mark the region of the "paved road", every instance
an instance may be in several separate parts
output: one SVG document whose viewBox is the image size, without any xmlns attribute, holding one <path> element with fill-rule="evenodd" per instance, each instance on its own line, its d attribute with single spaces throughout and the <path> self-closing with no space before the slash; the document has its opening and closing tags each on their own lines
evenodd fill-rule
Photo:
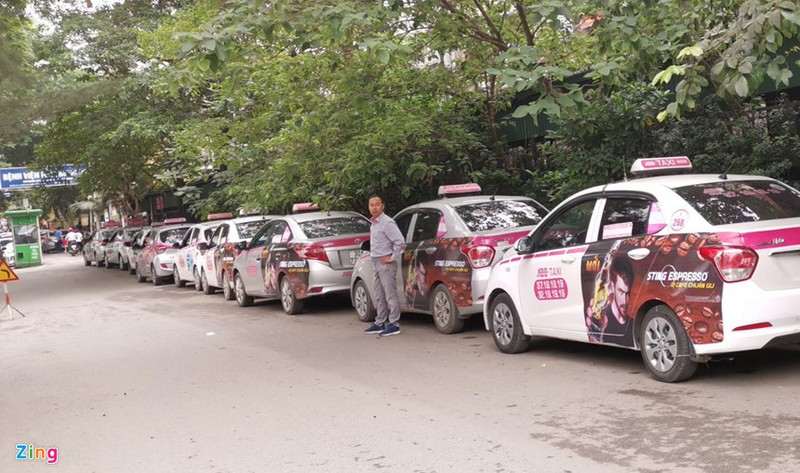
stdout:
<svg viewBox="0 0 800 473">
<path fill-rule="evenodd" d="M 84 267 L 81 260 L 64 255 L 45 255 L 45 266 L 17 270 L 22 281 L 9 283 L 13 304 L 28 316 L 10 319 L 5 311 L 0 316 L 0 472 L 54 471 L 83 473 L 132 472 L 750 472 L 800 471 L 800 349 L 791 348 L 753 353 L 701 369 L 692 381 L 674 385 L 661 384 L 648 377 L 636 352 L 541 339 L 528 354 L 501 355 L 480 325 L 472 323 L 464 333 L 453 336 L 438 335 L 428 317 L 404 315 L 402 335 L 385 339 L 365 335 L 346 298 L 317 300 L 303 316 L 286 316 L 274 302 L 246 308 L 184 288 L 138 284 L 124 271 Z M 58 462 L 50 467 L 41 460 L 15 460 L 19 443 L 58 450 Z"/>
</svg>

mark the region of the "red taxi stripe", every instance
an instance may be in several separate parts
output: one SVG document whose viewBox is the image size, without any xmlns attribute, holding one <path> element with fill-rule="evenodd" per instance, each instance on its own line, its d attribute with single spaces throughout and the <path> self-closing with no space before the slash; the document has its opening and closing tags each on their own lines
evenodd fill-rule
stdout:
<svg viewBox="0 0 800 473">
<path fill-rule="evenodd" d="M 349 237 L 335 239 L 329 240 L 313 240 L 327 249 L 331 247 L 349 246 L 358 245 L 364 242 L 369 240 L 369 234 L 360 235 Z"/>
</svg>

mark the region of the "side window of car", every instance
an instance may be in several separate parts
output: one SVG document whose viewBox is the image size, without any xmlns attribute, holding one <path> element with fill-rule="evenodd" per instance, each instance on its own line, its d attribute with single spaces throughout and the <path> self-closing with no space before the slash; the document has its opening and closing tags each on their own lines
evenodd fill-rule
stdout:
<svg viewBox="0 0 800 473">
<path fill-rule="evenodd" d="M 413 213 L 410 212 L 399 216 L 394 219 L 400 231 L 403 235 L 403 237 L 407 239 L 409 227 L 413 216 Z"/>
<path fill-rule="evenodd" d="M 253 238 L 250 248 L 265 246 L 270 238 L 273 229 L 278 222 L 271 222 L 260 229 Z"/>
<path fill-rule="evenodd" d="M 189 233 L 186 241 L 181 243 L 184 245 L 188 242 L 189 243 L 196 243 L 198 240 L 199 235 L 201 231 L 201 229 L 199 228 L 195 228 Z"/>
<path fill-rule="evenodd" d="M 641 236 L 647 234 L 649 216 L 651 205 L 651 200 L 643 198 L 608 198 L 605 204 L 602 216 L 600 228 L 600 239 L 605 240 L 619 238 L 625 238 L 633 236 Z"/>
<path fill-rule="evenodd" d="M 543 226 L 536 230 L 535 245 L 535 251 L 542 251 L 567 247 L 583 244 L 586 240 L 588 230 L 596 200 L 590 199 L 579 203 L 563 211 Z"/>
<path fill-rule="evenodd" d="M 221 234 L 224 227 L 225 226 L 219 226 L 212 236 L 210 240 L 209 246 L 217 246 L 219 243 L 221 238 Z"/>
<path fill-rule="evenodd" d="M 417 213 L 417 218 L 415 222 L 413 231 L 412 242 L 417 242 L 436 238 L 439 225 L 442 216 L 440 212 L 432 210 L 424 210 Z"/>
<path fill-rule="evenodd" d="M 221 232 L 218 243 L 216 244 L 223 244 L 227 242 L 227 238 L 230 230 L 230 227 L 227 225 L 222 225 L 221 228 Z"/>
<path fill-rule="evenodd" d="M 151 230 L 146 235 L 143 243 L 145 246 L 149 246 L 153 244 L 154 239 L 155 235 L 155 231 Z"/>
</svg>

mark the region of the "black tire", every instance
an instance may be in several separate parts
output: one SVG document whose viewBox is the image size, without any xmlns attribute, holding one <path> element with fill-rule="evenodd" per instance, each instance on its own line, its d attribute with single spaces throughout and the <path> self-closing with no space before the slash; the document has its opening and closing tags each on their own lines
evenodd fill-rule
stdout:
<svg viewBox="0 0 800 473">
<path fill-rule="evenodd" d="M 85 266 L 91 266 L 92 262 L 89 260 L 87 260 L 85 255 L 82 257 L 84 258 L 84 262 Z"/>
<path fill-rule="evenodd" d="M 280 297 L 283 310 L 289 315 L 295 315 L 303 311 L 304 307 L 304 301 L 298 300 L 295 296 L 291 288 L 291 284 L 288 277 L 284 276 L 280 281 Z"/>
<path fill-rule="evenodd" d="M 128 268 L 128 273 L 131 274 L 136 274 L 136 267 L 132 261 L 129 261 Z"/>
<path fill-rule="evenodd" d="M 643 361 L 650 374 L 659 381 L 670 383 L 685 381 L 693 376 L 697 368 L 697 363 L 690 359 L 691 351 L 690 352 L 691 342 L 676 314 L 666 306 L 660 305 L 649 310 L 644 317 L 639 335 L 639 344 Z"/>
<path fill-rule="evenodd" d="M 459 313 L 456 305 L 446 286 L 440 284 L 434 290 L 431 295 L 431 310 L 436 328 L 440 333 L 447 334 L 453 334 L 461 332 L 464 326 L 464 320 L 459 317 Z"/>
<path fill-rule="evenodd" d="M 109 263 L 107 259 L 106 260 L 105 265 L 106 269 L 112 269 L 112 265 Z"/>
<path fill-rule="evenodd" d="M 201 276 L 200 271 L 195 265 L 193 272 L 194 274 L 194 287 L 196 291 L 201 292 L 203 291 Z"/>
<path fill-rule="evenodd" d="M 181 288 L 185 287 L 186 285 L 186 281 L 185 281 L 180 278 L 180 274 L 179 274 L 177 265 L 173 265 L 173 281 L 176 287 Z"/>
<path fill-rule="evenodd" d="M 138 264 L 135 270 L 136 277 L 136 281 L 139 283 L 143 283 L 147 281 L 147 277 L 141 274 L 141 272 L 138 266 Z"/>
<path fill-rule="evenodd" d="M 154 286 L 159 286 L 163 284 L 163 278 L 158 276 L 153 265 L 151 265 L 152 282 Z"/>
<path fill-rule="evenodd" d="M 520 353 L 527 350 L 531 341 L 531 337 L 525 334 L 522 328 L 517 310 L 511 298 L 508 294 L 504 293 L 497 296 L 492 302 L 490 312 L 490 323 L 492 335 L 496 345 L 501 352 L 511 354 Z"/>
<path fill-rule="evenodd" d="M 247 295 L 245 286 L 243 280 L 238 272 L 234 277 L 234 289 L 235 297 L 237 304 L 241 307 L 248 307 L 253 305 L 254 299 L 253 297 Z"/>
<path fill-rule="evenodd" d="M 202 271 L 201 274 L 201 284 L 203 293 L 207 295 L 212 295 L 216 292 L 216 288 L 213 287 L 209 285 L 206 273 L 206 271 Z"/>
<path fill-rule="evenodd" d="M 358 280 L 355 285 L 353 291 L 353 305 L 359 320 L 363 322 L 371 322 L 375 320 L 377 312 L 371 299 L 366 283 L 362 280 Z"/>
</svg>

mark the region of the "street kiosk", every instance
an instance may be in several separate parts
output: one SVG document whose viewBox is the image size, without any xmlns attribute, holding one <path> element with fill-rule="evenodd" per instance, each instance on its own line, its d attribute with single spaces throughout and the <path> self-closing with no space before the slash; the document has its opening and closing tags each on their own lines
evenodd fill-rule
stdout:
<svg viewBox="0 0 800 473">
<path fill-rule="evenodd" d="M 37 266 L 42 264 L 41 255 L 41 237 L 39 229 L 39 219 L 42 214 L 42 210 L 38 209 L 31 210 L 14 210 L 4 212 L 3 216 L 7 218 L 13 234 L 13 239 L 15 250 L 15 264 L 17 268 Z"/>
</svg>

